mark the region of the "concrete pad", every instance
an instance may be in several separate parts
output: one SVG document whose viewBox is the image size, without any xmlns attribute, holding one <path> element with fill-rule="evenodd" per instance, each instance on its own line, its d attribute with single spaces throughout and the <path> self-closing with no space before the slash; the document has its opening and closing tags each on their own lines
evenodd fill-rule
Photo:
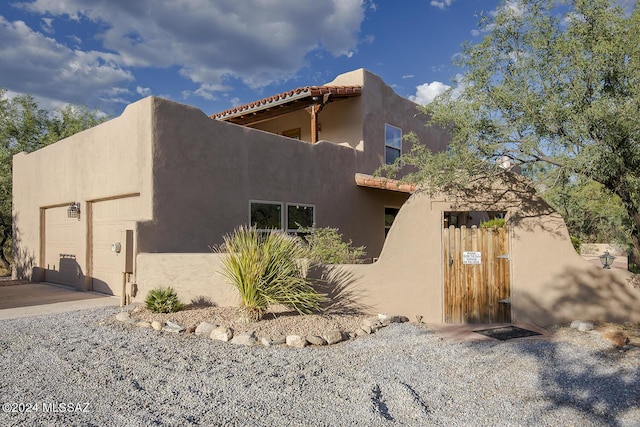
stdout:
<svg viewBox="0 0 640 427">
<path fill-rule="evenodd" d="M 439 336 L 446 340 L 454 342 L 479 341 L 484 341 L 501 342 L 501 341 L 475 332 L 473 331 L 508 326 L 514 326 L 537 332 L 542 335 L 519 338 L 515 338 L 505 341 L 510 342 L 528 340 L 551 340 L 552 336 L 551 332 L 539 327 L 530 324 L 514 323 L 501 323 L 497 324 L 430 324 L 426 326 Z"/>
<path fill-rule="evenodd" d="M 92 292 L 85 292 L 62 286 L 45 283 L 4 283 L 0 288 L 0 320 L 37 316 L 107 306 L 120 306 L 120 297 Z"/>
</svg>

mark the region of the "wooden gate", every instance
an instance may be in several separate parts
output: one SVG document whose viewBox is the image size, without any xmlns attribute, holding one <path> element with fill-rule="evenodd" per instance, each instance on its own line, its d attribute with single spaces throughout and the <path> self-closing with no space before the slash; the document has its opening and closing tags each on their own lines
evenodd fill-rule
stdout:
<svg viewBox="0 0 640 427">
<path fill-rule="evenodd" d="M 494 229 L 463 226 L 459 228 L 451 227 L 443 229 L 445 303 L 445 323 L 507 323 L 511 321 L 510 290 L 510 281 L 508 227 Z"/>
</svg>

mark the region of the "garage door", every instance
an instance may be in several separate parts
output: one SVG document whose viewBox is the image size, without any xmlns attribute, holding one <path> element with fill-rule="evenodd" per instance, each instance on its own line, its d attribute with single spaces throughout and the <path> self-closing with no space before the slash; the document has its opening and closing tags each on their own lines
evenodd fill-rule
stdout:
<svg viewBox="0 0 640 427">
<path fill-rule="evenodd" d="M 48 282 L 66 285 L 84 289 L 84 274 L 81 267 L 84 263 L 84 257 L 82 241 L 82 223 L 76 219 L 67 217 L 67 206 L 48 208 L 44 210 L 44 266 L 44 280 Z"/>
<path fill-rule="evenodd" d="M 92 267 L 91 271 L 92 281 L 92 289 L 97 292 L 121 296 L 122 292 L 123 275 L 127 252 L 127 230 L 135 230 L 136 221 L 139 217 L 140 197 L 136 196 L 96 202 L 92 202 Z M 120 251 L 114 250 L 114 244 L 119 244 Z M 136 248 L 132 248 L 133 253 L 129 256 L 133 257 Z"/>
</svg>

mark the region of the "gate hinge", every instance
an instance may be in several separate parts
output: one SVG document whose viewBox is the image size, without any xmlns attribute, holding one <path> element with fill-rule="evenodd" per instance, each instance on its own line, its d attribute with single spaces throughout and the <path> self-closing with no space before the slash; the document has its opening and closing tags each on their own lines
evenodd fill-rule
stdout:
<svg viewBox="0 0 640 427">
<path fill-rule="evenodd" d="M 497 258 L 500 259 L 505 259 L 509 260 L 510 258 L 510 254 L 505 254 L 501 255 L 498 255 Z"/>
</svg>

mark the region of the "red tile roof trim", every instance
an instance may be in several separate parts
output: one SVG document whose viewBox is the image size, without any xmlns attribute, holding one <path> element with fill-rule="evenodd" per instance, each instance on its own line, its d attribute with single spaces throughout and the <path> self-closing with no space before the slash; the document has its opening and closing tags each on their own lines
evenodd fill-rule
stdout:
<svg viewBox="0 0 640 427">
<path fill-rule="evenodd" d="M 361 94 L 362 86 L 307 86 L 285 92 L 266 98 L 239 106 L 211 115 L 210 118 L 215 119 L 222 119 L 229 116 L 256 109 L 269 106 L 270 104 L 286 102 L 301 98 L 321 96 L 329 93 L 333 95 L 342 97 L 357 96 Z"/>
<path fill-rule="evenodd" d="M 380 177 L 374 177 L 368 174 L 356 173 L 355 176 L 355 181 L 358 186 L 388 190 L 408 193 L 412 193 L 416 191 L 416 185 L 412 183 L 403 183 L 398 180 Z"/>
</svg>

